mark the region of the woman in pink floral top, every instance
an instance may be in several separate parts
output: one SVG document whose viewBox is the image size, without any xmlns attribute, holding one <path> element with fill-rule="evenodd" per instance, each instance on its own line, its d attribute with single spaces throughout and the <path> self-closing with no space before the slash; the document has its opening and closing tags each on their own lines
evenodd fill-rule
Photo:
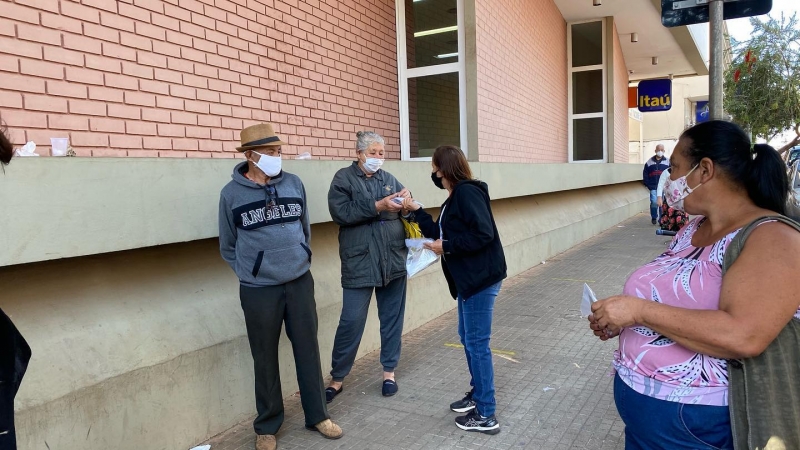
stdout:
<svg viewBox="0 0 800 450">
<path fill-rule="evenodd" d="M 589 321 L 594 334 L 604 340 L 619 336 L 619 349 L 615 354 L 615 402 L 626 427 L 626 449 L 733 449 L 729 416 L 727 359 L 752 357 L 761 353 L 791 319 L 800 320 L 800 302 L 796 293 L 800 288 L 800 233 L 778 222 L 763 224 L 751 234 L 739 258 L 722 279 L 722 264 L 726 247 L 741 228 L 759 217 L 784 213 L 788 188 L 785 166 L 776 151 L 767 145 L 752 146 L 746 134 L 735 124 L 713 120 L 691 128 L 683 134 L 673 154 L 670 182 L 665 192 L 670 205 L 698 217 L 685 226 L 675 238 L 668 251 L 634 272 L 625 284 L 623 295 L 595 302 Z"/>
</svg>

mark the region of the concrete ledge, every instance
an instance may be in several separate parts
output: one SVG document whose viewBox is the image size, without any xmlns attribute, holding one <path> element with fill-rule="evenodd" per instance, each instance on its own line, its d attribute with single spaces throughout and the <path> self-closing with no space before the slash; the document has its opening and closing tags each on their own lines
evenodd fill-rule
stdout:
<svg viewBox="0 0 800 450">
<path fill-rule="evenodd" d="M 42 261 L 112 252 L 217 237 L 217 207 L 220 189 L 230 178 L 234 160 L 186 159 L 16 158 L 0 177 L 0 202 L 3 206 L 0 225 L 4 232 L 0 237 L 0 267 Z M 634 181 L 642 177 L 639 165 L 617 164 L 547 164 L 471 163 L 476 176 L 488 182 L 494 200 L 586 188 Z M 307 186 L 312 223 L 330 222 L 327 206 L 327 192 L 334 172 L 350 163 L 343 161 L 304 161 L 286 160 L 285 169 L 302 177 Z M 444 199 L 444 193 L 430 184 L 430 163 L 389 161 L 385 167 L 414 192 L 415 196 L 428 206 L 438 206 Z"/>
</svg>

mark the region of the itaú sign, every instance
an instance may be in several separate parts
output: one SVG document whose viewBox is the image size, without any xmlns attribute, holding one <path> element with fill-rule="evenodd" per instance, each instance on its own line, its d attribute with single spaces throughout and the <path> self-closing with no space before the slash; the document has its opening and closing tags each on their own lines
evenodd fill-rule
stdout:
<svg viewBox="0 0 800 450">
<path fill-rule="evenodd" d="M 667 79 L 659 79 L 655 80 L 643 80 L 638 83 L 638 109 L 642 112 L 652 112 L 667 111 L 671 109 L 672 99 L 672 87 L 671 80 Z"/>
</svg>

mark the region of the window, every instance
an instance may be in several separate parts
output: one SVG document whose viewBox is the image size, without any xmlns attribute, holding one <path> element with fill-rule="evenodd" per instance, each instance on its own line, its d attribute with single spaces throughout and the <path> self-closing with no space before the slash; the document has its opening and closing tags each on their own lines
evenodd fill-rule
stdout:
<svg viewBox="0 0 800 450">
<path fill-rule="evenodd" d="M 396 0 L 398 44 L 400 131 L 402 160 L 429 159 L 437 146 L 447 144 L 460 146 L 466 153 L 466 132 L 464 40 L 463 9 L 463 0 Z"/>
<path fill-rule="evenodd" d="M 569 24 L 568 29 L 569 112 L 569 162 L 607 162 L 607 83 L 605 29 L 606 24 L 603 20 Z"/>
</svg>

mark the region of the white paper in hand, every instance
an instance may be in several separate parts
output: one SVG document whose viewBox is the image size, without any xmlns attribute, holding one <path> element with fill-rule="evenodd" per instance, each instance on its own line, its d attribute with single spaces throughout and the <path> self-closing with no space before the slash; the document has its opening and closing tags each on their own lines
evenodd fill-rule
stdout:
<svg viewBox="0 0 800 450">
<path fill-rule="evenodd" d="M 586 284 L 584 284 L 583 293 L 580 309 L 582 317 L 587 317 L 592 314 L 591 306 L 593 302 L 597 302 L 596 296 L 590 287 Z"/>
</svg>

